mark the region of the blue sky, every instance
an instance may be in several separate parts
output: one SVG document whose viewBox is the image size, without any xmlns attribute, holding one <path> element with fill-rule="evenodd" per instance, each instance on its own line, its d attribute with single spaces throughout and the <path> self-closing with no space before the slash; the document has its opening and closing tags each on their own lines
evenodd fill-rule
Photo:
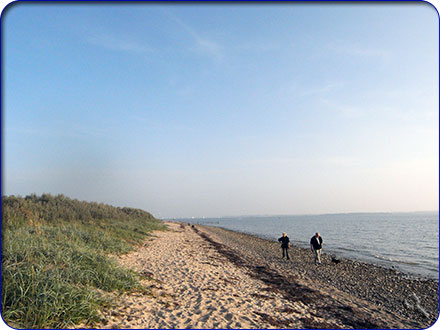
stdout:
<svg viewBox="0 0 440 330">
<path fill-rule="evenodd" d="M 60 193 L 75 198 L 146 209 L 158 217 L 212 216 L 254 214 L 295 214 L 337 212 L 438 210 L 438 70 L 438 15 L 430 4 L 312 4 L 215 4 L 92 4 L 43 4 L 19 3 L 9 8 L 3 18 L 3 160 L 3 194 Z"/>
</svg>

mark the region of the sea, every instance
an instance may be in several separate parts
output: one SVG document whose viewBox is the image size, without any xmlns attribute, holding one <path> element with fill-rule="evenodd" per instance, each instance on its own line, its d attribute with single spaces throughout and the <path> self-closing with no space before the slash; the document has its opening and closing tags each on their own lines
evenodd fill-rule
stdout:
<svg viewBox="0 0 440 330">
<path fill-rule="evenodd" d="M 413 212 L 411 213 L 357 213 L 306 215 L 254 216 L 243 216 L 233 217 L 176 219 L 189 223 L 216 226 L 253 235 L 272 240 L 277 240 L 283 232 L 287 233 L 294 245 L 307 248 L 310 246 L 310 238 L 318 231 L 323 238 L 324 242 L 323 252 L 337 256 L 371 263 L 398 270 L 403 273 L 413 276 L 439 279 L 439 212 Z"/>
</svg>

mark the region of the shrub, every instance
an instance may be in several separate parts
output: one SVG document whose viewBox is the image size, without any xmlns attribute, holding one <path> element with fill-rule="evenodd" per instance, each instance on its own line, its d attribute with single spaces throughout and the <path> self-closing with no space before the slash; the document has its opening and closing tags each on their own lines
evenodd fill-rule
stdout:
<svg viewBox="0 0 440 330">
<path fill-rule="evenodd" d="M 107 254 L 117 254 L 126 253 L 135 248 L 136 244 L 144 240 L 152 230 L 160 230 L 166 227 L 147 212 L 141 210 L 126 208 L 117 208 L 103 204 L 82 202 L 60 195 L 55 197 L 45 194 L 40 197 L 31 195 L 24 198 L 12 196 L 2 198 L 2 315 L 6 322 L 15 327 L 36 328 L 61 328 L 84 322 L 92 324 L 98 320 L 97 309 L 106 302 L 97 293 L 99 289 L 109 292 L 117 291 L 121 292 L 143 290 L 134 271 L 122 268 Z"/>
</svg>

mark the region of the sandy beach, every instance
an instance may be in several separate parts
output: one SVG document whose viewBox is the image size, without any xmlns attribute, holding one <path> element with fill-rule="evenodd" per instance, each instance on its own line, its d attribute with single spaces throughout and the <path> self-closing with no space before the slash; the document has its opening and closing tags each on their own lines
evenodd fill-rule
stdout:
<svg viewBox="0 0 440 330">
<path fill-rule="evenodd" d="M 96 328 L 296 328 L 425 328 L 435 321 L 438 308 L 438 282 L 408 279 L 390 270 L 345 260 L 337 265 L 331 263 L 328 256 L 324 255 L 323 264 L 317 267 L 313 264 L 311 257 L 304 249 L 291 248 L 291 261 L 281 260 L 278 243 L 213 227 L 192 226 L 178 223 L 167 223 L 169 230 L 157 232 L 136 251 L 118 258 L 121 265 L 136 270 L 144 276 L 143 284 L 152 289 L 152 294 L 130 293 L 115 297 L 115 306 L 102 311 L 103 323 Z M 393 286 L 408 285 L 417 298 L 411 299 L 409 294 L 402 300 L 391 298 L 396 290 Z M 375 280 L 390 293 L 380 300 L 381 290 L 375 290 L 372 284 Z M 377 293 L 378 298 L 374 299 L 363 291 Z M 347 276 L 346 272 L 354 273 L 352 267 L 358 268 L 354 276 Z M 331 280 L 331 276 L 337 277 L 344 276 L 348 279 Z M 397 300 L 400 308 L 392 308 Z M 433 303 L 425 296 L 434 296 Z"/>
</svg>

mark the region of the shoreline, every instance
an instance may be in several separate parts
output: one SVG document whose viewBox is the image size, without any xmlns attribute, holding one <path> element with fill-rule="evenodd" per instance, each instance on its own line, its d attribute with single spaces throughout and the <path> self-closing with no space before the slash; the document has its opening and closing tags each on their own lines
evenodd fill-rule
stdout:
<svg viewBox="0 0 440 330">
<path fill-rule="evenodd" d="M 336 264 L 332 262 L 329 254 L 323 253 L 322 257 L 323 265 L 314 266 L 313 257 L 310 250 L 299 246 L 294 246 L 288 251 L 292 259 L 288 261 L 281 259 L 281 250 L 278 242 L 245 233 L 213 226 L 198 225 L 197 228 L 202 228 L 209 233 L 239 253 L 248 258 L 250 262 L 264 263 L 281 273 L 287 274 L 297 279 L 309 281 L 309 284 L 324 287 L 330 290 L 335 289 L 352 296 L 367 301 L 389 313 L 414 321 L 419 327 L 424 328 L 434 323 L 438 316 L 439 308 L 439 280 L 425 277 L 412 276 L 393 269 L 370 263 L 346 258 L 340 258 L 340 263 Z"/>
<path fill-rule="evenodd" d="M 329 252 L 323 252 L 323 254 L 328 256 L 335 255 L 338 260 L 343 260 L 347 262 L 356 262 L 361 264 L 365 264 L 369 266 L 373 266 L 384 270 L 388 270 L 399 273 L 402 276 L 407 278 L 411 280 L 423 280 L 439 282 L 440 280 L 440 275 L 437 277 L 432 277 L 428 276 L 418 273 L 414 273 L 401 270 L 396 266 L 391 265 L 387 265 L 366 260 L 361 257 L 357 257 L 341 256 L 336 254 L 339 253 L 331 249 L 327 250 L 325 244 L 323 250 Z M 195 226 L 202 227 L 210 227 L 217 228 L 234 233 L 242 234 L 248 236 L 255 237 L 264 241 L 279 244 L 276 240 L 268 236 L 260 235 L 244 231 L 234 230 L 223 227 L 211 225 L 199 224 L 194 224 Z M 301 250 L 309 251 L 309 248 L 308 248 L 296 243 L 291 244 L 292 248 L 303 249 Z M 176 223 L 181 223 L 181 222 L 176 221 Z M 182 222 L 182 223 L 186 224 L 188 223 Z"/>
<path fill-rule="evenodd" d="M 281 259 L 281 253 L 278 242 L 268 241 L 258 237 L 210 226 L 190 225 L 186 223 L 165 222 L 169 230 L 155 233 L 135 251 L 119 257 L 118 261 L 121 266 L 132 269 L 143 276 L 141 283 L 149 292 L 133 292 L 113 296 L 114 304 L 101 312 L 102 323 L 93 325 L 94 328 L 157 328 L 228 329 L 282 329 L 295 328 L 300 329 L 313 328 L 354 329 L 367 328 L 384 329 L 425 328 L 436 322 L 438 311 L 438 284 L 433 281 L 407 280 L 391 271 L 359 263 L 343 261 L 335 266 L 326 254 L 322 256 L 323 264 L 315 267 L 311 252 L 298 247 L 291 248 L 289 261 Z M 420 301 L 414 301 L 410 293 L 414 293 Z M 407 291 L 402 292 L 399 287 Z"/>
<path fill-rule="evenodd" d="M 239 216 L 212 218 L 174 219 L 172 221 L 181 221 L 201 225 L 214 226 L 241 232 L 276 241 L 282 233 L 286 231 L 292 243 L 305 248 L 309 247 L 310 238 L 317 230 L 323 234 L 325 251 L 337 256 L 373 264 L 388 268 L 394 267 L 399 271 L 417 277 L 423 277 L 435 279 L 439 278 L 438 240 L 431 241 L 430 237 L 438 237 L 438 212 L 411 213 L 368 213 L 348 213 L 305 215 L 286 215 L 282 216 L 268 215 L 243 217 Z"/>
</svg>

